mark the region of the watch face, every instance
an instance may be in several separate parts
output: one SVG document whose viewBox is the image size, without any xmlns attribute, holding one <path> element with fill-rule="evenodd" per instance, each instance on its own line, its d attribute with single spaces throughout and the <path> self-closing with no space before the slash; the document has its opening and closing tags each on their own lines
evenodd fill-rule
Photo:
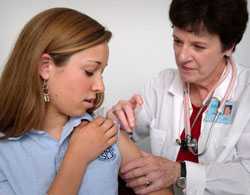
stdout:
<svg viewBox="0 0 250 195">
<path fill-rule="evenodd" d="M 176 182 L 176 186 L 182 189 L 184 189 L 186 186 L 186 178 L 184 177 L 179 177 Z"/>
</svg>

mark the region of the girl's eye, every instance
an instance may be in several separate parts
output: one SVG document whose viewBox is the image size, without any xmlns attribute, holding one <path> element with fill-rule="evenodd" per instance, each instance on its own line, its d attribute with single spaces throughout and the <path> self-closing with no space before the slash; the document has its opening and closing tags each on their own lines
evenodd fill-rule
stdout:
<svg viewBox="0 0 250 195">
<path fill-rule="evenodd" d="M 89 71 L 85 70 L 85 74 L 90 77 L 94 75 L 94 72 Z"/>
</svg>

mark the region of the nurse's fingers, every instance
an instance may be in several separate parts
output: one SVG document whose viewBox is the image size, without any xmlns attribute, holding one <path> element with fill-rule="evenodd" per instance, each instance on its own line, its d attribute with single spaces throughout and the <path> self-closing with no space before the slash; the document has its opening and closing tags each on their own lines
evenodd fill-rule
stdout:
<svg viewBox="0 0 250 195">
<path fill-rule="evenodd" d="M 124 100 L 120 100 L 117 104 L 112 107 L 107 113 L 107 117 L 111 119 L 119 124 L 120 124 L 121 129 L 131 132 L 131 128 L 127 117 L 126 110 L 132 108 L 127 108 L 127 106 L 125 106 L 130 104 L 129 101 Z"/>
<path fill-rule="evenodd" d="M 122 177 L 125 179 L 130 179 L 134 177 L 144 176 L 142 175 L 146 174 L 140 170 L 144 169 L 142 168 L 145 167 L 147 163 L 145 158 L 143 157 L 139 157 L 141 158 L 136 159 L 132 161 L 131 161 L 125 165 L 121 168 Z"/>
<path fill-rule="evenodd" d="M 142 96 L 138 94 L 134 94 L 136 95 L 133 95 L 129 101 L 132 105 L 134 109 L 141 106 L 143 103 L 144 102 Z"/>
<path fill-rule="evenodd" d="M 160 181 L 156 181 L 158 182 L 154 182 L 152 183 L 151 181 L 150 185 L 146 185 L 138 187 L 134 189 L 134 192 L 139 195 L 146 195 L 153 192 L 154 192 L 165 188 L 163 187 L 162 189 Z"/>
<path fill-rule="evenodd" d="M 113 120 L 118 122 L 121 126 L 121 129 L 125 130 L 131 133 L 135 126 L 135 109 L 139 107 L 143 104 L 143 101 L 142 96 L 138 95 L 135 95 L 131 97 L 130 100 L 121 100 L 108 111 L 107 116 Z"/>
<path fill-rule="evenodd" d="M 133 130 L 135 127 L 135 108 L 133 108 L 133 107 L 130 103 L 129 101 L 128 103 L 123 105 L 122 109 L 126 118 L 126 120 L 128 124 L 130 130 Z"/>
<path fill-rule="evenodd" d="M 133 130 L 135 127 L 135 119 L 136 121 L 135 114 L 135 110 L 143 104 L 143 100 L 142 96 L 136 94 L 132 96 L 129 101 L 122 101 L 118 102 L 118 105 L 120 105 L 120 107 L 117 107 L 117 111 L 118 115 L 120 114 L 119 118 L 122 123 L 122 124 L 126 129 L 127 130 Z M 119 112 L 119 111 L 123 111 L 124 112 Z"/>
<path fill-rule="evenodd" d="M 117 105 L 113 107 L 113 112 L 112 110 L 113 114 L 117 117 L 119 124 L 120 122 L 121 128 L 122 129 L 123 129 L 129 132 L 133 131 L 132 130 L 131 124 L 130 123 L 130 119 L 131 121 L 135 119 L 132 119 L 127 117 L 128 114 L 126 113 L 128 112 L 130 113 L 131 112 L 133 113 L 132 108 L 127 104 L 129 104 L 128 101 L 124 102 L 119 101 Z M 129 116 L 134 118 L 133 114 L 132 115 L 130 114 L 132 116 Z"/>
</svg>

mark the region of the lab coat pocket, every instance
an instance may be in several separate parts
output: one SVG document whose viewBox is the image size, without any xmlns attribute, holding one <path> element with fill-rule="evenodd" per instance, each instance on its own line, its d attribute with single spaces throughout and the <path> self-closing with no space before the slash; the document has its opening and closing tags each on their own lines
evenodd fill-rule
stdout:
<svg viewBox="0 0 250 195">
<path fill-rule="evenodd" d="M 154 155 L 162 155 L 162 151 L 166 146 L 165 147 L 167 131 L 162 129 L 157 128 L 156 121 L 155 119 L 151 121 L 150 128 L 150 138 L 151 150 Z"/>
<path fill-rule="evenodd" d="M 234 146 L 235 146 L 235 143 L 231 142 L 233 141 L 233 139 L 229 137 L 225 137 L 220 140 L 220 142 L 217 142 L 216 145 L 216 154 L 217 152 L 216 156 L 221 156 L 223 153 L 224 159 L 223 157 L 223 161 L 233 160 L 236 156 L 236 150 Z"/>
</svg>

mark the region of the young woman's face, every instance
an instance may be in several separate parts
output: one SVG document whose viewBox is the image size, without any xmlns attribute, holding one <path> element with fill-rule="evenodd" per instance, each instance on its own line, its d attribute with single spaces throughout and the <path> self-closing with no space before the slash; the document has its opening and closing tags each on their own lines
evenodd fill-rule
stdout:
<svg viewBox="0 0 250 195">
<path fill-rule="evenodd" d="M 181 77 L 183 81 L 195 84 L 206 84 L 206 82 L 210 81 L 212 77 L 218 76 L 223 70 L 226 64 L 224 56 L 227 51 L 222 51 L 222 47 L 221 42 L 218 35 L 211 34 L 206 31 L 205 30 L 198 34 L 180 29 L 181 28 L 174 27 L 173 33 L 175 57 L 179 72 Z"/>
<path fill-rule="evenodd" d="M 107 64 L 108 58 L 108 47 L 107 43 L 103 43 L 98 45 L 74 54 L 69 59 L 62 67 L 52 66 L 50 72 L 48 83 L 48 87 L 50 99 L 49 105 L 51 109 L 60 114 L 71 116 L 78 116 L 83 115 L 86 111 L 94 106 L 95 99 L 97 93 L 104 92 L 104 85 L 103 81 L 102 74 Z"/>
</svg>

